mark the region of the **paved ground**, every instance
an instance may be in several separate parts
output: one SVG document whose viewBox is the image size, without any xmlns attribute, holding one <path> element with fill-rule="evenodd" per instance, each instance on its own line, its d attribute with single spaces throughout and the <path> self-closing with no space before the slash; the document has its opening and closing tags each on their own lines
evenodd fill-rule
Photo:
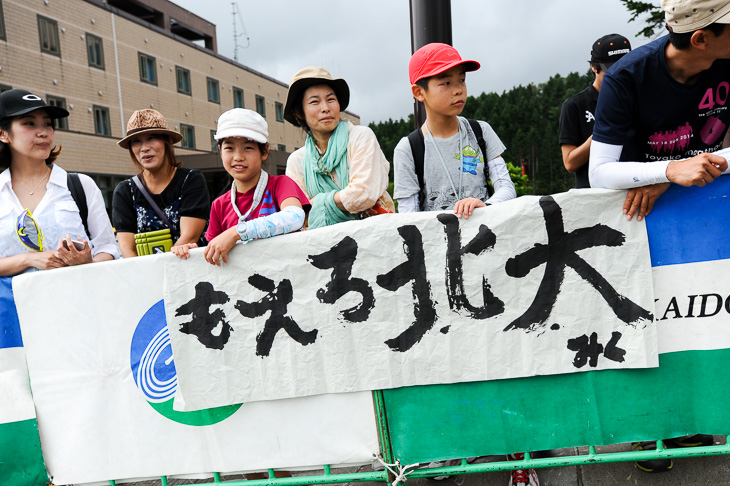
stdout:
<svg viewBox="0 0 730 486">
<path fill-rule="evenodd" d="M 559 467 L 539 469 L 538 472 L 541 486 L 687 486 L 703 485 L 724 486 L 730 485 L 730 456 L 709 456 L 674 460 L 674 470 L 665 473 L 649 474 L 640 471 L 631 463 L 617 463 Z M 442 481 L 420 478 L 413 478 L 407 482 L 407 486 L 508 486 L 510 472 L 498 471 L 487 473 L 477 473 L 454 476 Z M 629 451 L 628 444 L 598 448 L 598 453 Z M 551 452 L 553 456 L 568 455 L 575 455 L 579 449 L 571 448 Z M 384 486 L 384 482 L 345 483 L 352 486 Z M 136 482 L 136 486 L 159 486 L 161 481 Z M 188 484 L 208 481 L 193 481 L 171 480 L 170 485 Z M 358 468 L 333 471 L 337 473 L 358 472 Z M 716 442 L 725 443 L 724 437 L 716 437 Z M 242 479 L 241 475 L 224 479 Z M 370 470 L 368 465 L 360 470 Z M 584 447 L 579 450 L 585 452 Z"/>
</svg>

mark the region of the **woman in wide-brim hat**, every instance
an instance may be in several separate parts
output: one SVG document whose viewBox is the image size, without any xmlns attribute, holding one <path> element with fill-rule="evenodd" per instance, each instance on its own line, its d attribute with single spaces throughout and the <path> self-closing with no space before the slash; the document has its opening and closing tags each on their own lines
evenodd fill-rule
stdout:
<svg viewBox="0 0 730 486">
<path fill-rule="evenodd" d="M 290 155 L 287 163 L 286 174 L 299 184 L 309 198 L 312 205 L 308 219 L 308 228 L 315 228 L 355 219 L 373 213 L 394 211 L 393 201 L 387 192 L 389 165 L 372 130 L 366 126 L 356 125 L 340 120 L 340 113 L 348 106 L 350 94 L 348 84 L 342 79 L 335 79 L 323 67 L 306 67 L 295 74 L 291 79 L 283 117 L 295 126 L 302 127 L 307 133 L 305 145 Z"/>
<path fill-rule="evenodd" d="M 162 114 L 152 109 L 135 110 L 128 122 L 126 136 L 117 143 L 122 148 L 128 150 L 143 187 L 139 188 L 132 177 L 118 184 L 114 192 L 112 217 L 122 255 L 126 258 L 137 256 L 134 234 L 169 229 L 175 246 L 193 242 L 201 246 L 207 244 L 202 236 L 210 213 L 210 200 L 204 176 L 199 170 L 183 168 L 175 156 L 173 145 L 182 139 L 182 134 L 169 128 Z M 168 219 L 169 225 L 161 218 L 146 199 L 143 189 Z"/>
<path fill-rule="evenodd" d="M 65 170 L 54 164 L 62 149 L 54 146 L 54 120 L 67 117 L 69 113 L 63 108 L 47 105 L 42 98 L 25 90 L 13 89 L 0 94 L 0 276 L 11 276 L 27 271 L 49 269 L 113 259 L 119 255 L 101 192 L 91 178 L 82 174 L 70 177 Z M 79 182 L 79 196 L 83 190 L 86 201 L 86 215 L 85 220 L 69 188 L 69 183 Z"/>
</svg>

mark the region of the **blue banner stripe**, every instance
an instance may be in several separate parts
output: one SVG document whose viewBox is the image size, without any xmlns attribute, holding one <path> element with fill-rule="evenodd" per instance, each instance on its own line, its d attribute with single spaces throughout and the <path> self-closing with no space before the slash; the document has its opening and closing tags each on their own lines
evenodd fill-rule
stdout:
<svg viewBox="0 0 730 486">
<path fill-rule="evenodd" d="M 683 187 L 673 184 L 658 200 L 652 211 L 646 219 L 652 266 L 656 266 L 707 261 L 730 258 L 730 176 L 726 175 L 703 187 Z"/>
<path fill-rule="evenodd" d="M 23 345 L 18 317 L 14 301 L 11 283 L 13 278 L 0 278 L 0 349 L 5 348 L 22 347 Z"/>
</svg>

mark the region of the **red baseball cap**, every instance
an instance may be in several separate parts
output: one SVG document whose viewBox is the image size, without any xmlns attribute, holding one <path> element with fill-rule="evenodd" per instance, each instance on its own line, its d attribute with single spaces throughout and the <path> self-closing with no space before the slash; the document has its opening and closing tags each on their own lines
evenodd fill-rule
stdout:
<svg viewBox="0 0 730 486">
<path fill-rule="evenodd" d="M 411 84 L 414 84 L 421 79 L 437 75 L 459 65 L 463 65 L 467 72 L 480 69 L 480 64 L 473 60 L 463 60 L 456 49 L 447 44 L 441 43 L 430 43 L 417 50 L 412 56 L 409 63 L 409 76 Z"/>
</svg>

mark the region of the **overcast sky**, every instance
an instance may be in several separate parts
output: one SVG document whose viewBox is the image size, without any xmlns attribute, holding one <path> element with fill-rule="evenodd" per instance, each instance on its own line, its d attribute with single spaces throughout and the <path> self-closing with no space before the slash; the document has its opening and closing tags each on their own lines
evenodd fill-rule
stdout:
<svg viewBox="0 0 730 486">
<path fill-rule="evenodd" d="M 407 67 L 410 56 L 409 0 L 304 0 L 237 0 L 238 5 L 250 42 L 249 48 L 238 48 L 238 62 L 287 83 L 296 71 L 308 65 L 320 65 L 348 82 L 352 94 L 348 110 L 360 115 L 364 124 L 404 117 L 413 111 Z M 648 41 L 634 36 L 644 26 L 639 21 L 628 23 L 630 15 L 619 0 L 552 0 L 545 2 L 530 0 L 451 0 L 453 44 L 464 58 L 474 59 L 481 63 L 481 69 L 467 76 L 469 95 L 477 95 L 483 92 L 502 92 L 515 86 L 546 81 L 552 75 L 586 71 L 592 42 L 603 35 L 616 32 L 628 37 L 634 48 Z M 216 24 L 219 54 L 234 58 L 232 0 L 172 0 L 177 4 Z M 248 44 L 241 36 L 238 45 Z"/>
</svg>

